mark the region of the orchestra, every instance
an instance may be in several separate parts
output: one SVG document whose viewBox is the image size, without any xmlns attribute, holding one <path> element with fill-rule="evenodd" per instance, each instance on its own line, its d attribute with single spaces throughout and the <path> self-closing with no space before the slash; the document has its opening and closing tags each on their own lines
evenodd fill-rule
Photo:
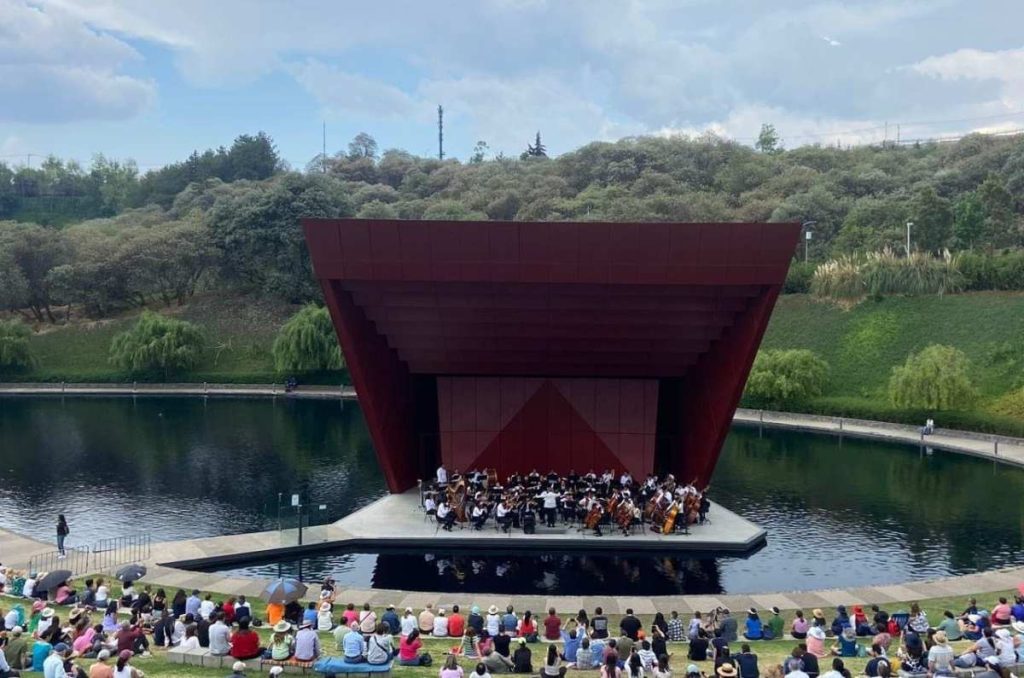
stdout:
<svg viewBox="0 0 1024 678">
<path fill-rule="evenodd" d="M 527 534 L 535 533 L 539 523 L 553 529 L 560 518 L 563 525 L 602 536 L 606 529 L 628 536 L 638 529 L 664 535 L 688 532 L 689 526 L 705 522 L 711 505 L 707 496 L 708 486 L 698 489 L 696 479 L 685 485 L 678 483 L 671 473 L 661 479 L 650 473 L 641 483 L 625 471 L 618 475 L 609 468 L 599 475 L 591 471 L 581 476 L 574 471 L 563 477 L 552 471 L 543 475 L 535 469 L 525 476 L 514 472 L 501 484 L 497 470 L 471 471 L 464 474 L 456 470 L 450 473 L 442 466 L 436 471 L 437 482 L 427 485 L 423 497 L 423 508 L 438 521 L 438 526 L 450 532 L 458 522 L 479 531 L 493 518 L 495 528 L 507 533 L 520 528 Z"/>
</svg>

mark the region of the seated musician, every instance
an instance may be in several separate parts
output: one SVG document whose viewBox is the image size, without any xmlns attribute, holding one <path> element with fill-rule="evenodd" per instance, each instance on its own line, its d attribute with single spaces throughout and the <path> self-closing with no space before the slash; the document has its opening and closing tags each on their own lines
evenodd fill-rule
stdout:
<svg viewBox="0 0 1024 678">
<path fill-rule="evenodd" d="M 427 515 L 436 515 L 437 510 L 437 506 L 436 502 L 434 498 L 434 493 L 427 493 L 424 499 L 424 509 Z"/>
<path fill-rule="evenodd" d="M 561 496 L 560 505 L 563 521 L 566 523 L 571 523 L 575 521 L 576 506 L 575 499 L 572 493 L 567 491 Z"/>
<path fill-rule="evenodd" d="M 540 484 L 540 475 L 535 468 L 527 475 L 527 483 L 531 485 Z"/>
<path fill-rule="evenodd" d="M 579 477 L 575 469 L 571 469 L 566 479 L 569 484 L 570 489 L 575 489 L 579 481 Z"/>
<path fill-rule="evenodd" d="M 623 471 L 619 479 L 620 486 L 624 488 L 628 488 L 632 483 L 632 479 L 631 474 L 627 471 Z"/>
<path fill-rule="evenodd" d="M 510 510 L 508 506 L 507 501 L 503 498 L 498 504 L 496 508 L 496 520 L 498 524 L 504 532 L 508 532 L 510 528 L 511 520 Z"/>
<path fill-rule="evenodd" d="M 556 473 L 553 469 L 548 472 L 546 478 L 548 483 L 553 484 L 558 483 L 561 479 L 558 473 Z"/>
<path fill-rule="evenodd" d="M 487 519 L 489 511 L 487 510 L 486 505 L 482 502 L 476 502 L 472 510 L 471 519 L 474 529 L 479 530 L 482 528 Z"/>
<path fill-rule="evenodd" d="M 521 523 L 525 534 L 534 534 L 536 531 L 536 523 L 537 517 L 532 502 L 528 502 L 523 505 L 521 512 Z"/>
<path fill-rule="evenodd" d="M 436 515 L 438 520 L 446 531 L 451 531 L 455 520 L 455 513 L 448 504 L 447 500 L 442 500 L 441 504 L 438 506 Z"/>
</svg>

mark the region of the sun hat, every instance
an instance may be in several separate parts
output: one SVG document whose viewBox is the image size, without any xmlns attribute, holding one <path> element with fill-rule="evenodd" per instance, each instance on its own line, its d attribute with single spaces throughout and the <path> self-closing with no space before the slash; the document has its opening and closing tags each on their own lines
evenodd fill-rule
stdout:
<svg viewBox="0 0 1024 678">
<path fill-rule="evenodd" d="M 21 635 L 24 631 L 22 627 L 20 626 L 16 626 L 11 630 L 12 635 L 16 636 Z"/>
<path fill-rule="evenodd" d="M 281 620 L 274 625 L 273 630 L 275 632 L 286 632 L 290 630 L 291 626 L 289 622 L 284 620 Z"/>
<path fill-rule="evenodd" d="M 686 671 L 687 674 L 696 674 L 700 673 L 700 669 L 694 664 L 688 664 Z"/>
<path fill-rule="evenodd" d="M 748 609 L 748 613 L 752 615 L 757 615 L 757 609 L 753 606 Z"/>
<path fill-rule="evenodd" d="M 311 628 L 313 623 L 309 620 L 303 619 L 299 626 L 300 629 L 305 628 Z"/>
<path fill-rule="evenodd" d="M 522 638 L 518 638 L 518 641 L 520 645 L 525 645 L 526 643 L 526 639 L 521 637 Z"/>
<path fill-rule="evenodd" d="M 781 612 L 780 608 L 776 606 L 772 606 L 770 609 L 773 614 L 777 615 L 781 613 Z"/>
<path fill-rule="evenodd" d="M 1010 631 L 1004 628 L 996 629 L 994 633 L 995 636 L 1005 640 L 1011 637 Z"/>
<path fill-rule="evenodd" d="M 438 616 L 444 616 L 445 614 L 445 610 L 442 606 L 442 608 L 439 608 L 437 612 Z"/>
<path fill-rule="evenodd" d="M 488 609 L 488 614 L 489 614 L 493 615 L 498 613 L 498 609 L 496 605 L 491 605 Z"/>
<path fill-rule="evenodd" d="M 389 603 L 386 607 L 385 609 L 390 610 L 391 610 L 395 609 L 395 605 Z"/>
<path fill-rule="evenodd" d="M 69 621 L 72 621 L 80 617 L 85 611 L 83 608 L 77 607 L 73 607 L 69 612 Z"/>
<path fill-rule="evenodd" d="M 240 661 L 236 661 L 232 666 L 232 670 L 235 672 L 240 673 L 244 672 L 246 669 L 246 664 Z"/>
<path fill-rule="evenodd" d="M 319 606 L 319 611 L 323 613 L 324 612 L 330 612 L 331 610 L 331 603 L 330 603 L 326 601 Z"/>
<path fill-rule="evenodd" d="M 480 610 L 479 606 L 475 605 L 471 607 L 471 613 L 474 614 L 479 614 Z"/>
<path fill-rule="evenodd" d="M 730 664 L 726 663 L 720 666 L 716 671 L 717 675 L 723 678 L 735 678 L 737 674 L 736 668 Z"/>
<path fill-rule="evenodd" d="M 51 618 L 54 614 L 54 609 L 46 607 L 42 610 L 41 615 L 42 618 L 47 619 Z"/>
<path fill-rule="evenodd" d="M 824 616 L 823 611 L 819 608 L 815 608 L 812 612 L 812 616 L 816 618 L 823 618 Z"/>
<path fill-rule="evenodd" d="M 42 611 L 46 606 L 45 602 L 40 600 L 36 600 L 32 605 L 32 611 L 33 613 Z"/>
<path fill-rule="evenodd" d="M 1020 621 L 1014 621 L 1011 625 L 1014 630 L 1021 634 L 1024 634 L 1024 620 Z"/>
<path fill-rule="evenodd" d="M 940 645 L 944 645 L 948 642 L 948 638 L 947 634 L 943 631 L 938 631 L 934 634 L 933 638 L 935 642 Z"/>
<path fill-rule="evenodd" d="M 406 607 L 405 610 L 405 612 L 410 614 L 413 613 L 413 608 L 411 607 Z"/>
<path fill-rule="evenodd" d="M 130 650 L 122 650 L 118 656 L 120 660 L 125 661 L 130 660 L 133 656 L 133 652 Z"/>
</svg>

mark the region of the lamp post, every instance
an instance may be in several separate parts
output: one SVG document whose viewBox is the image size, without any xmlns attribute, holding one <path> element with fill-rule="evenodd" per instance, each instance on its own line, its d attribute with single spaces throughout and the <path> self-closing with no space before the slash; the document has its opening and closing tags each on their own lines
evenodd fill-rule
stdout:
<svg viewBox="0 0 1024 678">
<path fill-rule="evenodd" d="M 908 258 L 911 252 L 911 229 L 914 224 L 915 223 L 911 221 L 906 221 L 906 252 Z"/>
<path fill-rule="evenodd" d="M 803 221 L 802 226 L 804 233 L 805 256 L 804 261 L 805 265 L 808 261 L 808 250 L 809 242 L 812 238 L 812 232 L 809 227 L 817 224 L 817 222 L 813 220 Z"/>
</svg>

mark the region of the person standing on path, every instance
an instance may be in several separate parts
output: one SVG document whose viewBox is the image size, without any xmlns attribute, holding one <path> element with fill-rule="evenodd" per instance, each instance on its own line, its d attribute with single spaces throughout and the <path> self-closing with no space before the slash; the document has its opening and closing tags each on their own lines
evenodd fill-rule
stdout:
<svg viewBox="0 0 1024 678">
<path fill-rule="evenodd" d="M 62 559 L 66 557 L 66 553 L 64 543 L 66 538 L 70 532 L 68 524 L 63 514 L 59 514 L 56 528 L 57 542 L 57 546 L 59 554 L 58 558 Z"/>
</svg>

